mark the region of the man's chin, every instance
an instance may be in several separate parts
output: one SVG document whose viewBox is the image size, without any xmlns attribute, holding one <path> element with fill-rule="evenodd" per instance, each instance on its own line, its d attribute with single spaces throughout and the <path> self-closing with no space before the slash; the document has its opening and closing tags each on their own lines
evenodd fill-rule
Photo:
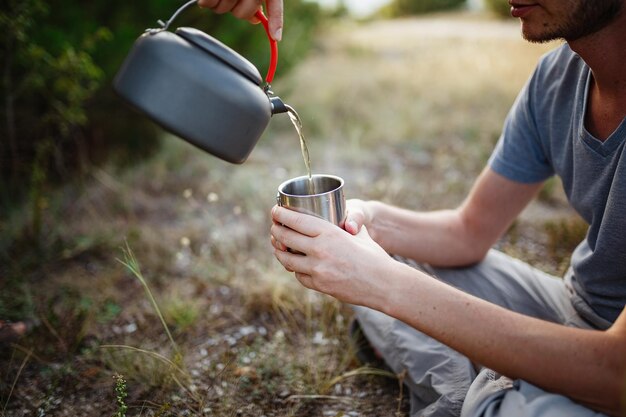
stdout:
<svg viewBox="0 0 626 417">
<path fill-rule="evenodd" d="M 530 28 L 524 27 L 524 23 L 522 23 L 521 32 L 523 39 L 532 43 L 546 43 L 562 38 L 555 34 L 550 33 L 543 31 L 534 31 Z"/>
<path fill-rule="evenodd" d="M 544 37 L 528 36 L 523 33 L 522 35 L 524 40 L 529 41 L 527 42 L 535 43 L 539 44 L 548 43 L 555 40 L 560 38 L 552 37 Z"/>
</svg>

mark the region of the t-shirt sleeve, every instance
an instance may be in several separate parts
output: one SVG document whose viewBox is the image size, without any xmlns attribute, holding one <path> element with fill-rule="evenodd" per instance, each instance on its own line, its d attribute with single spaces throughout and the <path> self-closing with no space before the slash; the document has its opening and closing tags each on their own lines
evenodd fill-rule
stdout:
<svg viewBox="0 0 626 417">
<path fill-rule="evenodd" d="M 540 72 L 538 68 L 517 97 L 505 121 L 502 133 L 488 163 L 491 168 L 496 172 L 511 180 L 524 183 L 534 183 L 543 181 L 553 175 L 554 171 L 542 144 L 541 132 L 537 125 L 534 113 L 541 110 L 534 99 L 540 85 Z"/>
</svg>

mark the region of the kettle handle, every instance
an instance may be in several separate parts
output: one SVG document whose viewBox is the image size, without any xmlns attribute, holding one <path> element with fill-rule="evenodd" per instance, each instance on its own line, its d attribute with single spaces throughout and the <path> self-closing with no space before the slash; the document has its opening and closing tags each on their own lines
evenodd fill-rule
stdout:
<svg viewBox="0 0 626 417">
<path fill-rule="evenodd" d="M 270 50 L 271 54 L 270 59 L 270 63 L 267 74 L 265 79 L 268 85 L 271 83 L 274 77 L 278 58 L 278 49 L 276 40 L 273 39 L 269 31 L 269 25 L 268 20 L 261 9 L 256 11 L 255 17 L 260 20 L 267 34 L 270 44 Z M 197 0 L 190 0 L 183 5 L 165 22 L 161 20 L 157 21 L 163 30 L 167 30 L 171 24 L 178 16 L 181 13 L 188 8 L 197 3 Z M 147 30 L 152 32 L 152 29 Z"/>
<path fill-rule="evenodd" d="M 266 78 L 267 84 L 271 84 L 275 74 L 277 64 L 278 56 L 278 51 L 277 42 L 271 35 L 269 29 L 269 24 L 268 20 L 261 8 L 255 13 L 255 17 L 259 19 L 265 30 L 269 40 L 270 44 L 270 62 L 267 73 Z"/>
</svg>

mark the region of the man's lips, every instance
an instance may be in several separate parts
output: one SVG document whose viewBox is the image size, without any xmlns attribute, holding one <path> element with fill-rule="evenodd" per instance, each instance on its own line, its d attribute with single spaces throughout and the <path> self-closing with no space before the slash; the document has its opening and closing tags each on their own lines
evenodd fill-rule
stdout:
<svg viewBox="0 0 626 417">
<path fill-rule="evenodd" d="M 526 16 L 534 9 L 539 5 L 535 4 L 530 4 L 514 3 L 510 3 L 511 7 L 511 14 L 513 17 L 520 18 Z"/>
</svg>

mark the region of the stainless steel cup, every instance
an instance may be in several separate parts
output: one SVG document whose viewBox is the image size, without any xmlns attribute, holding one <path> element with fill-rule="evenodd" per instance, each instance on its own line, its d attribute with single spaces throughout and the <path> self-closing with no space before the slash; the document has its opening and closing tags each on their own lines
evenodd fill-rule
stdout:
<svg viewBox="0 0 626 417">
<path fill-rule="evenodd" d="M 295 211 L 315 216 L 326 220 L 338 226 L 342 225 L 345 219 L 345 213 L 346 209 L 345 198 L 343 191 L 344 180 L 338 176 L 318 174 L 311 177 L 305 176 L 298 177 L 285 181 L 278 187 L 277 204 Z"/>
</svg>

